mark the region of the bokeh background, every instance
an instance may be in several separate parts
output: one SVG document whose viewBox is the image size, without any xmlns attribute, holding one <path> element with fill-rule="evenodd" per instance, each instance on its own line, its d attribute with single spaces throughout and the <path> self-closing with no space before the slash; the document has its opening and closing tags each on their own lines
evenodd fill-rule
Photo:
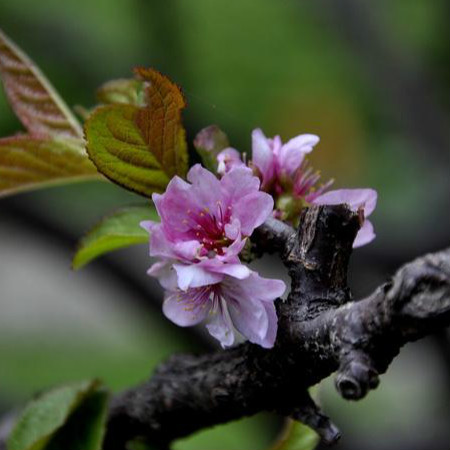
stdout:
<svg viewBox="0 0 450 450">
<path fill-rule="evenodd" d="M 450 220 L 449 51 L 448 21 L 450 4 L 447 0 L 314 0 L 164 0 L 13 0 L 0 0 L 0 27 L 37 62 L 70 105 L 94 105 L 94 90 L 105 80 L 130 76 L 133 65 L 152 66 L 167 74 L 183 87 L 189 106 L 184 115 L 190 142 L 201 127 L 215 123 L 228 132 L 234 147 L 249 152 L 251 130 L 259 125 L 269 135 L 280 134 L 285 140 L 303 132 L 316 133 L 322 138 L 311 159 L 325 178 L 335 177 L 337 187 L 373 187 L 379 191 L 379 205 L 372 218 L 379 238 L 354 254 L 350 277 L 355 297 L 366 295 L 399 265 L 413 257 L 448 245 Z M 117 391 L 145 379 L 158 362 L 176 351 L 204 351 L 216 347 L 201 330 L 175 328 L 160 312 L 161 289 L 144 274 L 149 264 L 146 245 L 114 253 L 74 273 L 69 266 L 77 239 L 102 216 L 119 206 L 137 202 L 139 198 L 109 183 L 93 182 L 17 195 L 0 201 L 0 413 L 21 404 L 32 394 L 60 382 L 98 376 Z M 403 349 L 378 389 L 361 402 L 349 403 L 338 398 L 329 379 L 321 389 L 322 404 L 345 434 L 337 449 L 418 450 L 448 450 L 450 441 L 450 343 L 448 333 L 444 332 Z M 280 426 L 280 420 L 268 414 L 202 432 L 175 445 L 176 450 L 255 450 L 267 448 Z M 13 134 L 21 129 L 0 91 L 0 137 Z M 284 275 L 282 268 L 262 262 L 258 265 L 265 276 Z"/>
</svg>

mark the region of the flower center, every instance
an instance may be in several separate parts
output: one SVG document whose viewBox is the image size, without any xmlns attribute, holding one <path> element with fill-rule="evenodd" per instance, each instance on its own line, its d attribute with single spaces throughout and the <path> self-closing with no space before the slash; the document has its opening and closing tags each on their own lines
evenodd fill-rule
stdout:
<svg viewBox="0 0 450 450">
<path fill-rule="evenodd" d="M 185 219 L 184 222 L 190 225 L 190 233 L 193 238 L 201 242 L 203 248 L 201 256 L 213 257 L 217 254 L 222 255 L 224 254 L 223 248 L 228 246 L 231 242 L 225 233 L 225 225 L 231 220 L 231 207 L 224 208 L 220 200 L 216 202 L 215 212 L 206 207 L 199 211 L 195 212 L 191 210 L 187 210 L 187 214 L 189 219 Z"/>
</svg>

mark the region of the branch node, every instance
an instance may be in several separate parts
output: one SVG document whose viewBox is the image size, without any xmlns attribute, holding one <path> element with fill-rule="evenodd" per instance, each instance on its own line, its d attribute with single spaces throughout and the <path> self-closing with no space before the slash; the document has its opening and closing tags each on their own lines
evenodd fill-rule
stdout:
<svg viewBox="0 0 450 450">
<path fill-rule="evenodd" d="M 379 375 L 377 371 L 373 366 L 372 362 L 368 356 L 361 352 L 351 352 L 342 362 L 335 379 L 335 384 L 338 391 L 343 398 L 350 400 L 358 400 L 362 398 L 371 390 L 376 388 L 379 384 Z"/>
<path fill-rule="evenodd" d="M 293 419 L 301 422 L 313 429 L 320 437 L 323 443 L 327 445 L 333 445 L 340 439 L 341 435 L 340 431 L 338 428 L 330 419 L 319 407 L 312 399 L 308 393 L 306 393 L 303 399 L 303 404 L 295 409 L 294 410 L 291 415 Z"/>
</svg>

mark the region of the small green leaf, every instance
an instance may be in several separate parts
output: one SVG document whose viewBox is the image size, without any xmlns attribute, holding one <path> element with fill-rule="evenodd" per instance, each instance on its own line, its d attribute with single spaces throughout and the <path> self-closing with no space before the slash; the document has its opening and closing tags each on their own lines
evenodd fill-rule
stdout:
<svg viewBox="0 0 450 450">
<path fill-rule="evenodd" d="M 103 84 L 97 91 L 97 98 L 101 103 L 108 104 L 129 104 L 139 106 L 145 106 L 144 89 L 144 83 L 142 80 L 132 79 L 119 79 L 115 80 L 112 80 Z"/>
<path fill-rule="evenodd" d="M 46 186 L 90 179 L 101 179 L 95 167 L 84 153 L 82 140 L 64 138 L 60 139 L 56 138 L 50 139 L 21 135 L 0 139 L 0 197 Z"/>
<path fill-rule="evenodd" d="M 148 242 L 149 236 L 147 232 L 140 227 L 140 222 L 147 220 L 151 220 L 155 221 L 159 220 L 158 214 L 153 206 L 139 206 L 127 207 L 119 210 L 104 219 L 86 234 L 84 238 L 80 241 L 78 249 L 73 260 L 73 269 L 79 269 L 94 259 L 110 251 L 129 246 Z"/>
<path fill-rule="evenodd" d="M 316 432 L 307 426 L 299 422 L 289 419 L 288 419 L 279 441 L 273 446 L 271 450 L 314 450 L 318 444 L 320 439 Z"/>
<path fill-rule="evenodd" d="M 30 133 L 49 136 L 63 136 L 75 138 L 79 138 L 83 136 L 81 127 L 77 120 L 49 82 L 38 68 L 23 51 L 21 51 L 0 29 L 0 77 L 3 82 L 8 99 L 17 116 Z"/>
<path fill-rule="evenodd" d="M 187 147 L 184 129 L 181 122 L 181 111 L 186 105 L 179 87 L 155 70 L 139 68 L 136 72 L 145 85 L 145 106 L 141 107 L 131 104 L 115 104 L 99 107 L 89 116 L 85 124 L 85 132 L 89 156 L 100 172 L 114 182 L 128 189 L 149 197 L 154 192 L 162 192 L 171 178 L 175 175 L 184 176 L 187 170 Z"/>
<path fill-rule="evenodd" d="M 99 390 L 87 396 L 79 407 L 73 413 L 68 419 L 66 423 L 57 431 L 44 450 L 101 450 L 105 431 L 105 427 L 107 416 L 107 410 L 109 395 L 106 390 Z"/>
<path fill-rule="evenodd" d="M 73 416 L 78 417 L 80 408 L 90 411 L 90 415 L 85 418 L 90 420 L 91 425 L 83 427 L 87 431 L 81 436 L 86 436 L 86 443 L 93 443 L 88 446 L 82 445 L 83 450 L 100 450 L 100 445 L 92 446 L 101 440 L 106 404 L 105 394 L 99 389 L 99 381 L 84 381 L 56 388 L 41 395 L 27 406 L 16 424 L 8 440 L 8 450 L 56 450 L 56 447 L 49 447 L 56 436 L 62 436 L 62 431 L 66 424 L 70 424 Z M 65 450 L 80 449 L 82 447 L 64 447 Z M 72 429 L 73 425 L 68 428 Z"/>
</svg>

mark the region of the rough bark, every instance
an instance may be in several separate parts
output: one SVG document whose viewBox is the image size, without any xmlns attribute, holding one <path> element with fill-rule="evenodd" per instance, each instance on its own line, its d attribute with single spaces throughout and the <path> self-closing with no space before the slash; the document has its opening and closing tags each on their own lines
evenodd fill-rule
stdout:
<svg viewBox="0 0 450 450">
<path fill-rule="evenodd" d="M 450 324 L 450 249 L 424 256 L 400 268 L 392 278 L 365 299 L 353 303 L 347 283 L 347 271 L 353 240 L 359 228 L 359 216 L 344 206 L 314 206 L 304 211 L 297 231 L 271 218 L 255 232 L 254 239 L 261 250 L 278 252 L 291 277 L 291 291 L 286 301 L 277 300 L 279 329 L 275 348 L 268 350 L 248 343 L 223 351 L 202 355 L 176 355 L 161 365 L 147 382 L 116 396 L 111 405 L 104 450 L 123 450 L 128 439 L 141 436 L 160 448 L 168 448 L 171 441 L 203 428 L 267 410 L 298 419 L 315 428 L 326 442 L 332 443 L 339 438 L 339 431 L 312 401 L 307 392 L 308 388 L 336 371 L 336 387 L 344 398 L 355 400 L 362 398 L 379 383 L 379 374 L 384 373 L 403 345 Z"/>
</svg>

